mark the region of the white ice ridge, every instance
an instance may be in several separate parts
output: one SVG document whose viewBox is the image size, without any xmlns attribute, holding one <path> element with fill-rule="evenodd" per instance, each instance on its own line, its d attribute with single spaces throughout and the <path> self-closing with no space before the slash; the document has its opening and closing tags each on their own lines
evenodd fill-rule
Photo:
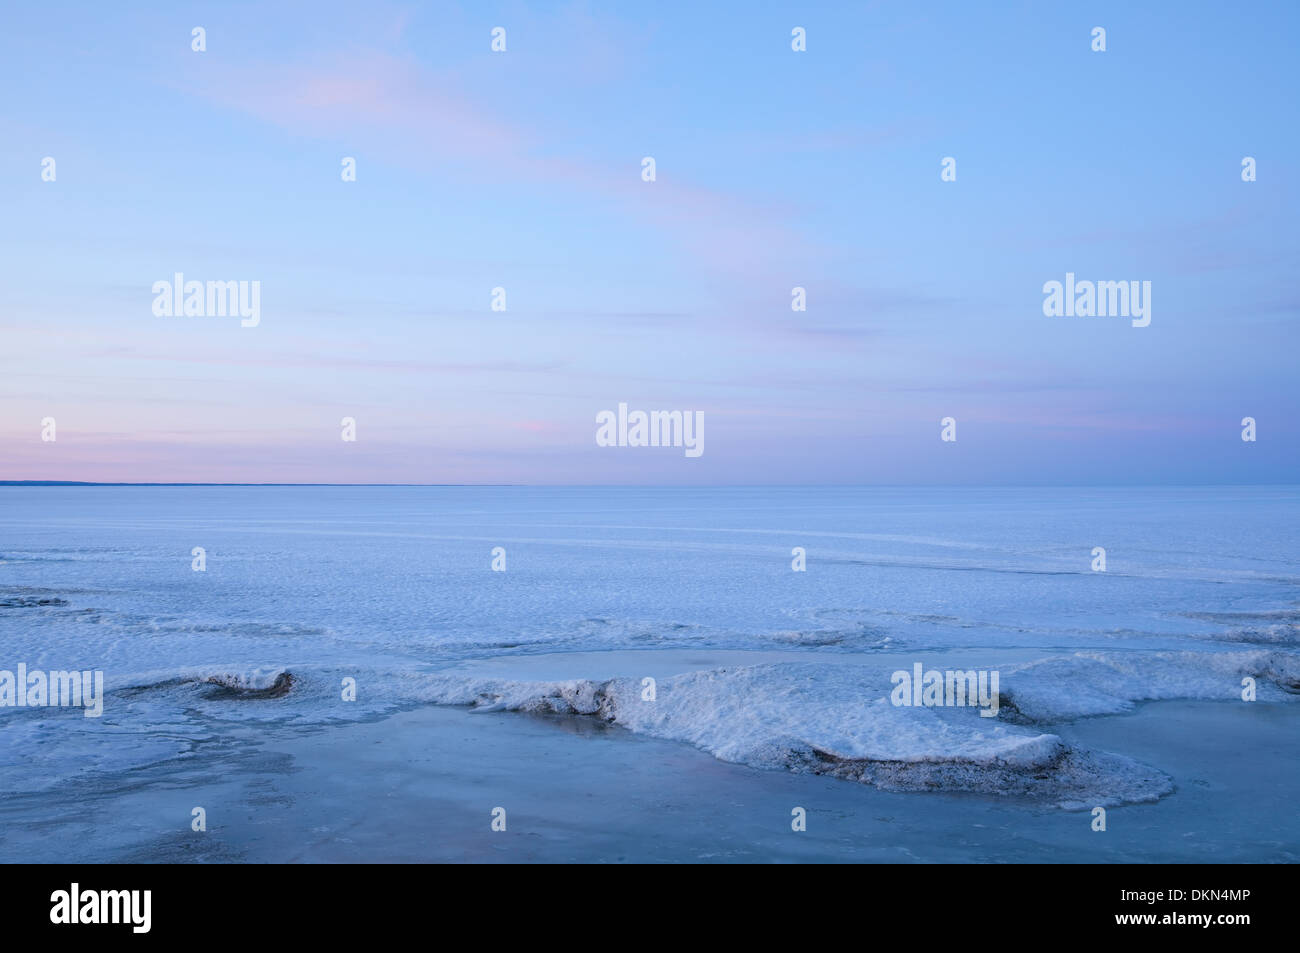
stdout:
<svg viewBox="0 0 1300 953">
<path fill-rule="evenodd" d="M 1300 655 L 1291 652 L 1262 649 L 1247 651 L 1203 652 L 1196 651 L 1128 652 L 1080 651 L 1068 656 L 1048 658 L 1020 665 L 1002 673 L 1001 690 L 1002 706 L 1012 708 L 1008 715 L 1033 722 L 1063 721 L 1083 716 L 1118 713 L 1130 710 L 1136 702 L 1170 699 L 1242 700 L 1243 678 L 1255 679 L 1259 700 L 1283 700 L 1300 692 Z"/>
<path fill-rule="evenodd" d="M 1158 770 L 1118 755 L 1083 750 L 1024 724 L 1026 718 L 1049 720 L 1124 710 L 1138 700 L 1162 698 L 1240 699 L 1240 676 L 1294 685 L 1298 658 L 1265 651 L 1226 653 L 1084 653 L 1034 662 L 1007 670 L 1002 693 L 1013 702 L 1009 717 L 983 718 L 972 708 L 898 707 L 889 702 L 890 671 L 873 665 L 787 662 L 689 672 L 657 680 L 653 700 L 645 700 L 642 680 L 636 676 L 562 681 L 519 681 L 458 673 L 432 676 L 426 699 L 441 704 L 473 705 L 480 710 L 513 710 L 584 714 L 599 717 L 633 731 L 692 744 L 723 760 L 754 766 L 833 775 L 890 790 L 960 790 L 1038 797 L 1070 808 L 1153 800 L 1173 790 L 1170 779 Z M 1286 697 L 1277 687 L 1265 687 L 1277 697 Z"/>
</svg>

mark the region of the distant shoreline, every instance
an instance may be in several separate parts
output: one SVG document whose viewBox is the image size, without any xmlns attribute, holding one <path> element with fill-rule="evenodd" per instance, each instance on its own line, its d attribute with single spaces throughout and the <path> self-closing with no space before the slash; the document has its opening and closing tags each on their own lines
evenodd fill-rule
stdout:
<svg viewBox="0 0 1300 953">
<path fill-rule="evenodd" d="M 1019 484 L 933 483 L 898 484 L 802 484 L 790 483 L 768 484 L 574 484 L 474 483 L 341 483 L 315 482 L 310 483 L 254 482 L 132 482 L 33 480 L 0 480 L 0 488 L 9 487 L 336 487 L 513 488 L 624 489 L 767 489 L 777 488 L 798 489 L 936 489 L 959 490 L 982 489 L 1064 489 L 1185 488 L 1244 488 L 1295 487 L 1300 483 L 1162 483 L 1140 484 L 1114 483 L 1083 484 L 1033 483 Z"/>
<path fill-rule="evenodd" d="M 32 480 L 0 480 L 0 487 L 25 486 L 109 487 L 330 487 L 364 486 L 387 487 L 417 487 L 520 486 L 523 484 L 437 484 L 345 483 L 223 483 L 201 482 L 108 482 L 86 481 Z"/>
</svg>

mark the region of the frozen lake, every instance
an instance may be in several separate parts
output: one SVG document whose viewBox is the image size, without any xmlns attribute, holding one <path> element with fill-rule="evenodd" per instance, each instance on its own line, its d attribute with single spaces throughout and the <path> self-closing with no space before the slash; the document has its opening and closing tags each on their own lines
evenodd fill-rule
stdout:
<svg viewBox="0 0 1300 953">
<path fill-rule="evenodd" d="M 101 718 L 60 707 L 0 707 L 0 845 L 31 859 L 533 860 L 1295 860 L 1300 846 L 1293 809 L 1300 690 L 1300 490 L 1294 487 L 1029 489 L 752 488 L 654 489 L 392 487 L 0 487 L 0 670 L 102 670 L 107 691 Z M 893 674 L 916 667 L 998 674 L 1000 709 L 895 704 Z M 489 811 L 507 807 L 508 831 L 491 832 Z M 1093 806 L 1110 812 L 1107 832 L 1089 829 Z M 790 831 L 791 807 L 807 809 L 807 832 Z M 190 830 L 194 806 L 206 809 L 208 832 Z M 807 570 L 791 569 L 801 547 Z"/>
</svg>

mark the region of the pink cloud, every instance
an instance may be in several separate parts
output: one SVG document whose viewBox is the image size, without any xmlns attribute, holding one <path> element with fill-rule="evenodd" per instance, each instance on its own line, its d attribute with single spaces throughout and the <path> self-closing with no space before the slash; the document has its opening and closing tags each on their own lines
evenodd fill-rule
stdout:
<svg viewBox="0 0 1300 953">
<path fill-rule="evenodd" d="M 299 135 L 326 139 L 386 161 L 428 172 L 453 167 L 456 174 L 484 181 L 532 184 L 549 191 L 559 188 L 620 206 L 627 215 L 663 230 L 683 253 L 684 260 L 705 265 L 713 273 L 748 277 L 779 265 L 785 270 L 801 257 L 813 261 L 823 251 L 789 223 L 793 210 L 779 203 L 761 202 L 722 190 L 685 183 L 665 173 L 652 185 L 640 181 L 640 155 L 629 156 L 627 164 L 616 169 L 558 153 L 543 130 L 499 118 L 488 104 L 475 101 L 451 74 L 432 72 L 410 58 L 373 50 L 360 53 L 338 54 L 323 65 L 243 64 L 215 60 L 204 81 L 189 87 L 189 92 Z"/>
</svg>

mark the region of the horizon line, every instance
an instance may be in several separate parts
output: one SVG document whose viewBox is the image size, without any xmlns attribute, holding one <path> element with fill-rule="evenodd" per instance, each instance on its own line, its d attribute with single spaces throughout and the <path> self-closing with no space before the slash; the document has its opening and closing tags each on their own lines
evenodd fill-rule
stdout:
<svg viewBox="0 0 1300 953">
<path fill-rule="evenodd" d="M 648 484 L 480 483 L 420 483 L 242 482 L 76 481 L 54 480 L 0 480 L 0 487 L 326 487 L 527 488 L 646 489 L 772 488 L 777 487 L 870 488 L 1078 488 L 1095 489 L 1121 487 L 1285 487 L 1300 486 L 1300 482 L 1175 483 L 1171 482 L 1136 483 L 1062 483 L 1052 482 L 1030 483 L 788 483 Z"/>
</svg>

